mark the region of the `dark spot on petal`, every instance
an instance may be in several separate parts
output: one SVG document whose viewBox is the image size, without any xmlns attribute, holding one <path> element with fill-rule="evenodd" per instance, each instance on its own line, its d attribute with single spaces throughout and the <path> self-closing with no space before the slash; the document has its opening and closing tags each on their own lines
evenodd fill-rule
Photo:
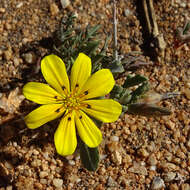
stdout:
<svg viewBox="0 0 190 190">
<path fill-rule="evenodd" d="M 62 86 L 62 89 L 65 90 L 67 88 L 64 86 Z"/>
<path fill-rule="evenodd" d="M 79 87 L 79 84 L 76 84 L 75 86 L 76 88 Z"/>
<path fill-rule="evenodd" d="M 60 108 L 58 108 L 55 112 L 59 113 L 60 112 Z"/>
<path fill-rule="evenodd" d="M 71 121 L 71 117 L 68 117 L 68 121 Z"/>
<path fill-rule="evenodd" d="M 90 110 L 91 107 L 88 103 L 87 108 L 89 108 Z"/>
<path fill-rule="evenodd" d="M 88 93 L 88 91 L 85 91 L 84 94 L 87 95 Z"/>
<path fill-rule="evenodd" d="M 82 119 L 82 116 L 79 116 L 79 119 Z"/>
<path fill-rule="evenodd" d="M 55 96 L 53 97 L 56 99 L 59 97 Z"/>
</svg>

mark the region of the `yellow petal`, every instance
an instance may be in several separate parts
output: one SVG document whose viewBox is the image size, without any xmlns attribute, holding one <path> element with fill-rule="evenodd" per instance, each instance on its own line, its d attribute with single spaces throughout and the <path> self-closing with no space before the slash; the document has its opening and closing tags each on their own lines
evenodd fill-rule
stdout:
<svg viewBox="0 0 190 190">
<path fill-rule="evenodd" d="M 46 123 L 55 119 L 59 117 L 63 114 L 64 110 L 62 107 L 62 104 L 49 104 L 47 105 L 43 105 L 38 108 L 34 110 L 30 113 L 24 118 L 26 124 L 28 128 L 34 129 L 39 127 Z"/>
<path fill-rule="evenodd" d="M 85 95 L 80 99 L 89 99 L 91 98 L 103 96 L 109 93 L 112 89 L 115 83 L 113 76 L 110 70 L 108 69 L 102 69 L 98 71 L 91 76 L 84 85 L 81 92 L 81 95 Z"/>
<path fill-rule="evenodd" d="M 102 139 L 102 134 L 101 132 L 91 119 L 83 112 L 82 111 L 78 111 L 77 113 L 76 111 L 76 117 L 75 115 L 76 120 L 76 124 L 78 133 L 80 137 L 87 146 L 92 148 L 95 147 L 96 147 L 101 143 Z"/>
<path fill-rule="evenodd" d="M 75 92 L 79 93 L 82 87 L 87 80 L 91 74 L 91 59 L 89 57 L 82 53 L 81 52 L 75 61 L 72 67 L 71 72 L 71 91 L 72 91 L 76 88 Z"/>
<path fill-rule="evenodd" d="M 70 86 L 68 76 L 67 74 L 65 65 L 61 58 L 58 57 L 58 56 L 51 54 L 53 55 L 49 55 L 43 58 L 41 62 L 41 70 L 44 77 L 48 84 L 52 86 L 55 89 L 61 94 L 65 94 L 69 92 L 67 91 L 70 91 Z"/>
<path fill-rule="evenodd" d="M 73 154 L 74 150 L 75 151 L 77 144 L 76 132 L 74 118 L 74 112 L 71 114 L 69 114 L 64 117 L 61 121 L 56 131 L 54 136 L 54 140 L 57 152 L 61 155 L 64 156 L 68 155 Z"/>
<path fill-rule="evenodd" d="M 52 88 L 49 85 L 37 82 L 28 82 L 23 88 L 23 93 L 25 97 L 29 100 L 30 100 L 39 104 L 45 104 L 58 103 L 62 98 L 60 94 L 58 93 Z"/>
<path fill-rule="evenodd" d="M 120 115 L 122 110 L 122 106 L 117 102 L 113 100 L 109 99 L 105 99 L 101 100 L 87 100 L 82 102 L 90 106 L 86 107 L 84 107 L 81 109 L 91 116 L 101 121 L 106 122 L 113 122 L 117 120 Z"/>
</svg>

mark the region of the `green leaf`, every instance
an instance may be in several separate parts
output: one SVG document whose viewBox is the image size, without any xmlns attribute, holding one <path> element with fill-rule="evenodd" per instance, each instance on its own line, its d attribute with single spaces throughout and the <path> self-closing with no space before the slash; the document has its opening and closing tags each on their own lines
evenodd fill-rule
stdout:
<svg viewBox="0 0 190 190">
<path fill-rule="evenodd" d="M 132 104 L 128 105 L 128 109 L 127 112 L 131 114 L 146 116 L 157 116 L 170 115 L 171 113 L 171 111 L 167 108 L 157 106 L 153 104 L 139 103 L 134 103 L 136 104 Z"/>
<path fill-rule="evenodd" d="M 119 103 L 123 104 L 121 105 L 126 105 L 130 102 L 132 97 L 131 93 L 132 92 L 126 89 L 125 90 L 120 99 L 119 98 Z"/>
<path fill-rule="evenodd" d="M 125 81 L 124 85 L 123 86 L 124 88 L 128 88 L 133 86 L 138 85 L 148 80 L 147 78 L 141 75 L 137 75 L 139 74 L 135 75 L 133 78 L 131 75 L 128 75 L 126 80 Z"/>
<path fill-rule="evenodd" d="M 100 43 L 100 41 L 98 40 L 96 41 L 91 41 L 86 44 L 86 46 L 81 49 L 81 52 L 83 52 L 87 55 L 90 56 L 93 52 L 94 54 L 94 52 L 98 47 Z"/>
<path fill-rule="evenodd" d="M 183 31 L 183 35 L 186 35 L 190 29 L 190 21 L 188 22 L 187 22 L 185 26 Z"/>
<path fill-rule="evenodd" d="M 79 143 L 80 155 L 81 161 L 84 167 L 89 171 L 96 171 L 97 167 L 98 169 L 99 157 L 99 152 L 97 147 L 95 148 L 91 148 L 86 145 L 80 138 L 79 136 Z"/>
<path fill-rule="evenodd" d="M 115 84 L 111 92 L 110 93 L 110 98 L 114 99 L 115 98 L 117 97 L 118 99 L 120 97 L 123 91 L 124 90 L 122 86 L 116 84 L 116 86 Z"/>
<path fill-rule="evenodd" d="M 88 39 L 95 35 L 96 35 L 97 32 L 101 26 L 102 25 L 96 25 L 96 26 L 89 28 L 91 27 L 87 26 L 87 34 L 86 38 Z"/>
<path fill-rule="evenodd" d="M 108 67 L 111 71 L 113 73 L 120 73 L 124 72 L 124 69 L 122 63 L 119 61 L 114 60 L 109 66 L 108 64 Z"/>
<path fill-rule="evenodd" d="M 149 84 L 147 80 L 146 82 L 145 82 L 137 88 L 137 89 L 132 92 L 132 97 L 131 102 L 136 102 L 139 97 L 146 93 L 149 89 Z"/>
</svg>

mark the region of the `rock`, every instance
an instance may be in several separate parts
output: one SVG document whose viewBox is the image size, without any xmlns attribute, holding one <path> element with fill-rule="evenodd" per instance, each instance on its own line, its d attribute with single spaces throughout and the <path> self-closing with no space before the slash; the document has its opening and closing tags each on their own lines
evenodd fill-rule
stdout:
<svg viewBox="0 0 190 190">
<path fill-rule="evenodd" d="M 185 88 L 184 91 L 185 96 L 189 99 L 190 99 L 190 89 L 189 88 Z"/>
<path fill-rule="evenodd" d="M 186 183 L 181 185 L 181 190 L 190 190 L 190 185 Z"/>
<path fill-rule="evenodd" d="M 157 160 L 154 154 L 153 154 L 151 155 L 150 155 L 147 161 L 148 164 L 152 166 L 155 166 L 157 164 Z"/>
<path fill-rule="evenodd" d="M 20 8 L 25 4 L 23 2 L 19 2 L 16 6 L 16 8 Z"/>
<path fill-rule="evenodd" d="M 15 66 L 18 67 L 20 62 L 18 58 L 16 57 L 14 57 L 13 60 Z"/>
<path fill-rule="evenodd" d="M 59 12 L 59 8 L 58 7 L 55 3 L 51 3 L 50 6 L 50 11 L 52 16 L 56 16 Z"/>
<path fill-rule="evenodd" d="M 53 180 L 53 185 L 58 188 L 62 187 L 63 183 L 63 180 L 61 179 L 56 178 L 54 179 Z"/>
<path fill-rule="evenodd" d="M 4 57 L 8 62 L 12 57 L 12 53 L 13 53 L 11 48 L 7 48 L 9 49 L 5 51 L 4 53 Z"/>
<path fill-rule="evenodd" d="M 41 171 L 39 175 L 41 179 L 42 178 L 46 178 L 44 177 L 48 176 L 48 172 L 44 171 Z"/>
<path fill-rule="evenodd" d="M 128 171 L 134 173 L 143 175 L 147 175 L 148 173 L 146 167 L 141 165 L 137 163 L 135 163 L 131 168 L 130 167 Z"/>
<path fill-rule="evenodd" d="M 42 190 L 43 189 L 43 185 L 40 183 L 38 182 L 33 185 L 37 188 L 35 189 Z"/>
<path fill-rule="evenodd" d="M 36 62 L 36 54 L 35 56 L 34 52 L 27 52 L 29 53 L 22 54 L 22 56 L 25 62 L 29 64 L 32 64 Z"/>
<path fill-rule="evenodd" d="M 107 184 L 108 187 L 116 187 L 117 185 L 116 180 L 115 182 L 111 176 L 109 176 Z"/>
<path fill-rule="evenodd" d="M 155 190 L 160 189 L 166 186 L 165 185 L 165 184 L 162 178 L 155 176 L 157 177 L 154 177 L 151 187 L 152 190 Z"/>
<path fill-rule="evenodd" d="M 162 163 L 161 166 L 164 170 L 165 171 L 174 171 L 178 170 L 178 168 L 175 164 L 171 163 Z"/>
<path fill-rule="evenodd" d="M 47 185 L 47 179 L 40 179 L 40 183 L 45 185 L 46 183 Z"/>
<path fill-rule="evenodd" d="M 157 167 L 155 165 L 151 165 L 149 169 L 152 171 L 156 171 Z"/>
<path fill-rule="evenodd" d="M 60 0 L 62 7 L 63 8 L 65 8 L 70 5 L 70 0 Z"/>
<path fill-rule="evenodd" d="M 177 184 L 171 184 L 169 187 L 170 190 L 179 190 L 179 189 Z"/>
<path fill-rule="evenodd" d="M 118 142 L 119 141 L 119 137 L 117 136 L 113 136 L 109 139 L 114 142 Z"/>
<path fill-rule="evenodd" d="M 12 190 L 14 188 L 10 185 L 6 187 L 6 190 Z"/>
<path fill-rule="evenodd" d="M 122 162 L 122 156 L 120 152 L 119 151 L 115 151 L 113 154 L 113 161 L 118 165 L 120 165 Z"/>
<path fill-rule="evenodd" d="M 142 148 L 138 150 L 138 154 L 143 157 L 145 157 L 145 158 L 149 156 L 149 155 L 148 151 L 144 148 Z"/>
<path fill-rule="evenodd" d="M 126 17 L 132 14 L 130 10 L 129 9 L 125 9 L 124 12 L 124 13 Z"/>
<path fill-rule="evenodd" d="M 176 174 L 177 173 L 171 172 L 167 172 L 169 173 L 164 174 L 164 180 L 165 182 L 169 182 L 173 180 L 175 178 Z"/>
<path fill-rule="evenodd" d="M 168 120 L 167 122 L 166 120 L 166 125 L 169 129 L 174 130 L 175 128 L 175 123 L 170 120 Z"/>
<path fill-rule="evenodd" d="M 5 8 L 0 8 L 0 13 L 5 13 L 6 9 L 5 11 Z"/>
<path fill-rule="evenodd" d="M 69 165 L 75 166 L 73 165 L 75 165 L 75 161 L 74 160 L 70 160 L 68 161 Z"/>
<path fill-rule="evenodd" d="M 116 142 L 112 142 L 108 144 L 107 143 L 107 147 L 110 152 L 114 152 L 114 151 L 118 150 L 119 146 L 118 148 L 118 143 Z"/>
</svg>

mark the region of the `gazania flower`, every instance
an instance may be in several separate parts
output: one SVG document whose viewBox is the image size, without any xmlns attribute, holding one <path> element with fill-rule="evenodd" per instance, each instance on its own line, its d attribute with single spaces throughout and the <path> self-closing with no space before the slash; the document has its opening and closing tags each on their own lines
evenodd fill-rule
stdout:
<svg viewBox="0 0 190 190">
<path fill-rule="evenodd" d="M 97 147 L 100 143 L 102 139 L 102 135 L 100 130 L 90 118 L 89 115 L 104 122 L 112 122 L 116 121 L 121 113 L 121 105 L 116 101 L 109 99 L 98 99 L 96 100 L 93 98 L 103 96 L 109 93 L 113 87 L 115 82 L 111 72 L 107 69 L 102 69 L 91 75 L 91 59 L 83 53 L 80 53 L 73 65 L 71 70 L 70 83 L 69 81 L 64 62 L 56 55 L 49 55 L 42 59 L 41 64 L 41 70 L 44 77 L 48 84 L 36 82 L 30 82 L 25 85 L 23 89 L 23 93 L 26 98 L 32 101 L 42 105 L 27 115 L 25 119 L 26 124 L 29 128 L 34 129 L 39 127 L 46 123 L 63 115 L 59 125 L 54 135 L 54 140 L 57 152 L 61 155 L 70 155 L 75 151 L 77 144 L 77 138 L 76 134 L 78 134 L 85 144 L 89 147 Z"/>
</svg>

